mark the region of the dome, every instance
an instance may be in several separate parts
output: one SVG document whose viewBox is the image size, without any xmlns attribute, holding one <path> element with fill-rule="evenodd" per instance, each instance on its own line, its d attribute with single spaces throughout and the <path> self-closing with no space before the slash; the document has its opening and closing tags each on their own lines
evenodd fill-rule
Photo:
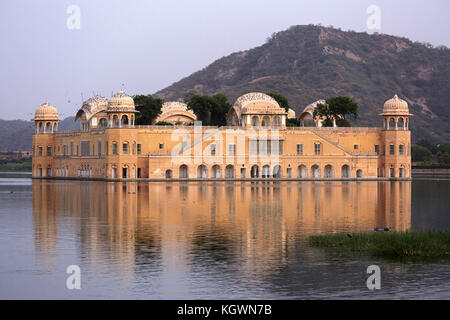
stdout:
<svg viewBox="0 0 450 320">
<path fill-rule="evenodd" d="M 33 120 L 37 121 L 38 120 L 59 120 L 58 117 L 58 112 L 56 108 L 48 103 L 49 102 L 45 102 L 38 107 L 35 112 L 35 117 Z"/>
<path fill-rule="evenodd" d="M 286 113 L 284 108 L 281 108 L 275 99 L 268 95 L 260 92 L 253 92 L 241 96 L 238 98 L 232 108 L 234 109 L 238 117 L 244 113 L 258 114 L 265 113 Z"/>
<path fill-rule="evenodd" d="M 395 115 L 400 114 L 405 115 L 405 114 L 409 115 L 409 111 L 408 104 L 405 100 L 400 99 L 396 94 L 393 98 L 388 100 L 384 103 L 383 112 L 382 114 L 387 115 Z"/>
<path fill-rule="evenodd" d="M 191 123 L 197 120 L 197 118 L 193 111 L 188 109 L 188 106 L 184 103 L 176 101 L 170 101 L 163 104 L 161 109 L 161 113 L 155 121 L 155 123 L 160 122 L 164 122 L 175 123 L 179 122 L 186 123 Z"/>
<path fill-rule="evenodd" d="M 175 101 L 168 101 L 170 102 L 166 102 L 162 105 L 162 109 L 161 109 L 163 113 L 167 111 L 173 110 L 184 111 L 188 111 L 187 106 L 186 104 L 181 102 Z M 189 111 L 191 111 L 190 109 Z"/>
<path fill-rule="evenodd" d="M 88 120 L 93 116 L 98 113 L 104 111 L 106 111 L 107 107 L 108 101 L 102 97 L 98 95 L 97 95 L 85 101 L 82 106 L 77 113 L 76 116 L 75 120 L 77 120 L 84 112 L 86 116 L 87 121 Z"/>
<path fill-rule="evenodd" d="M 311 114 L 311 116 L 313 115 L 314 111 L 316 108 L 318 104 L 326 104 L 326 100 L 322 99 L 314 102 L 310 104 L 306 107 L 305 108 L 302 113 L 304 113 L 306 112 Z"/>
<path fill-rule="evenodd" d="M 294 110 L 290 108 L 289 107 L 288 114 L 288 119 L 294 119 L 296 118 L 296 114 Z"/>
<path fill-rule="evenodd" d="M 133 111 L 135 110 L 135 106 L 133 98 L 132 98 L 126 94 L 121 90 L 119 92 L 111 97 L 108 102 L 108 110 L 111 111 Z"/>
</svg>

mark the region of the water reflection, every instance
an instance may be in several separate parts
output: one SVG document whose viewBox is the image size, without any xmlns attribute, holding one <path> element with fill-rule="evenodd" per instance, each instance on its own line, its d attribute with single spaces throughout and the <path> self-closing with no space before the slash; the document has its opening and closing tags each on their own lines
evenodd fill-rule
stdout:
<svg viewBox="0 0 450 320">
<path fill-rule="evenodd" d="M 80 259 L 100 269 L 106 265 L 122 276 L 131 276 L 134 282 L 149 272 L 159 276 L 159 287 L 169 286 L 178 280 L 182 282 L 192 278 L 192 274 L 214 270 L 215 276 L 235 272 L 264 275 L 272 274 L 285 263 L 288 257 L 304 244 L 305 237 L 311 233 L 344 231 L 349 232 L 371 229 L 375 227 L 389 227 L 395 230 L 406 230 L 410 228 L 411 218 L 411 182 L 363 182 L 243 183 L 122 183 L 33 181 L 33 201 L 35 244 L 39 260 L 51 260 L 59 251 L 57 243 L 60 238 L 72 238 Z M 163 274 L 169 275 L 166 285 Z M 304 258 L 307 264 L 308 256 L 307 251 Z"/>
</svg>

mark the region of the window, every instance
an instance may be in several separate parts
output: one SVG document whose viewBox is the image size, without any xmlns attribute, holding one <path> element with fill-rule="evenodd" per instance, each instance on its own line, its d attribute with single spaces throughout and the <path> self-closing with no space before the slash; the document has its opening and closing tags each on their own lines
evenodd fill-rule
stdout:
<svg viewBox="0 0 450 320">
<path fill-rule="evenodd" d="M 399 145 L 399 153 L 400 155 L 404 155 L 404 145 Z"/>
<path fill-rule="evenodd" d="M 48 157 L 52 156 L 52 147 L 51 146 L 47 146 L 47 156 L 50 156 Z"/>
<path fill-rule="evenodd" d="M 88 141 L 82 141 L 81 144 L 81 156 L 89 156 L 90 154 L 90 142 Z"/>
<path fill-rule="evenodd" d="M 38 147 L 38 156 L 41 157 L 43 156 L 43 148 L 42 147 Z"/>
<path fill-rule="evenodd" d="M 297 144 L 297 155 L 303 155 L 303 144 Z"/>
<path fill-rule="evenodd" d="M 105 143 L 105 155 L 108 155 L 109 153 L 109 145 L 107 141 Z"/>
<path fill-rule="evenodd" d="M 354 145 L 354 150 L 358 150 L 359 149 L 359 145 L 354 144 L 356 145 Z"/>
<path fill-rule="evenodd" d="M 216 144 L 211 144 L 211 156 L 215 156 L 216 154 Z"/>
<path fill-rule="evenodd" d="M 70 155 L 73 156 L 74 154 L 74 143 L 72 142 L 70 142 Z"/>
<path fill-rule="evenodd" d="M 142 147 L 141 144 L 137 144 L 137 154 L 140 155 L 141 155 L 142 151 Z"/>
<path fill-rule="evenodd" d="M 390 155 L 394 155 L 395 153 L 395 147 L 392 143 L 390 146 L 389 144 L 389 153 Z"/>
<path fill-rule="evenodd" d="M 234 144 L 229 144 L 228 149 L 229 153 L 228 151 L 229 155 L 230 155 L 234 156 L 236 153 L 236 145 Z"/>
<path fill-rule="evenodd" d="M 65 145 L 63 145 L 63 156 L 67 156 L 67 146 Z"/>
<path fill-rule="evenodd" d="M 283 141 L 278 141 L 278 154 L 281 155 L 283 154 Z"/>
<path fill-rule="evenodd" d="M 258 151 L 258 142 L 255 140 L 250 140 L 250 155 L 254 156 L 257 155 Z"/>
<path fill-rule="evenodd" d="M 375 153 L 378 155 L 380 154 L 380 146 L 379 145 L 375 145 L 374 148 Z"/>
<path fill-rule="evenodd" d="M 159 143 L 159 149 L 163 149 L 164 147 L 164 143 Z"/>
<path fill-rule="evenodd" d="M 118 147 L 117 143 L 113 143 L 112 146 L 112 154 L 114 155 L 118 155 Z"/>
<path fill-rule="evenodd" d="M 76 148 L 76 154 L 78 157 L 79 153 L 79 145 L 77 145 Z"/>
<path fill-rule="evenodd" d="M 102 145 L 101 141 L 98 141 L 98 145 L 97 150 L 99 158 L 102 154 Z"/>
<path fill-rule="evenodd" d="M 127 155 L 128 153 L 129 155 L 129 147 L 128 143 L 123 143 L 123 154 Z"/>
<path fill-rule="evenodd" d="M 321 153 L 321 144 L 319 143 L 315 143 L 314 147 L 315 153 L 315 155 L 320 155 Z"/>
</svg>

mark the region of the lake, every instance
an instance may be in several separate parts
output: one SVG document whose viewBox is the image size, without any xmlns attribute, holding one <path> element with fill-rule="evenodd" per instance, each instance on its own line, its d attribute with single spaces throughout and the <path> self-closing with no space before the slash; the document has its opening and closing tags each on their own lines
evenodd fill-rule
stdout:
<svg viewBox="0 0 450 320">
<path fill-rule="evenodd" d="M 1 174 L 0 182 L 0 298 L 7 299 L 291 299 L 450 299 L 450 274 L 449 261 L 436 261 L 432 263 L 396 262 L 363 256 L 331 254 L 308 246 L 307 236 L 318 233 L 363 231 L 386 227 L 396 230 L 450 230 L 450 177 L 422 177 L 406 182 L 192 182 L 125 183 L 31 180 L 29 176 Z M 66 285 L 66 267 L 77 264 L 81 271 L 81 290 L 67 290 Z M 381 290 L 372 291 L 366 288 L 367 268 L 370 264 L 381 267 Z"/>
</svg>

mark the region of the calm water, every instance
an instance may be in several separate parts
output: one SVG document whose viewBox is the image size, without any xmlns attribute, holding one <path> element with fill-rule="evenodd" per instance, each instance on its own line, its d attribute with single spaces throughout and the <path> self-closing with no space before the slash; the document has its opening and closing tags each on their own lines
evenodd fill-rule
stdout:
<svg viewBox="0 0 450 320">
<path fill-rule="evenodd" d="M 338 256 L 307 247 L 306 240 L 309 234 L 342 231 L 352 232 L 386 226 L 398 230 L 450 229 L 450 178 L 422 178 L 409 182 L 353 182 L 211 183 L 121 183 L 58 181 L 33 181 L 23 176 L 1 176 L 0 181 L 0 298 L 139 299 L 227 299 L 340 298 L 389 298 L 400 299 L 423 298 L 450 298 L 450 266 L 445 260 L 431 264 L 393 262 L 364 257 Z M 373 264 L 379 265 L 382 271 L 381 290 L 373 292 L 366 288 L 366 267 Z M 82 290 L 66 290 L 66 268 L 70 265 L 80 265 Z"/>
</svg>

